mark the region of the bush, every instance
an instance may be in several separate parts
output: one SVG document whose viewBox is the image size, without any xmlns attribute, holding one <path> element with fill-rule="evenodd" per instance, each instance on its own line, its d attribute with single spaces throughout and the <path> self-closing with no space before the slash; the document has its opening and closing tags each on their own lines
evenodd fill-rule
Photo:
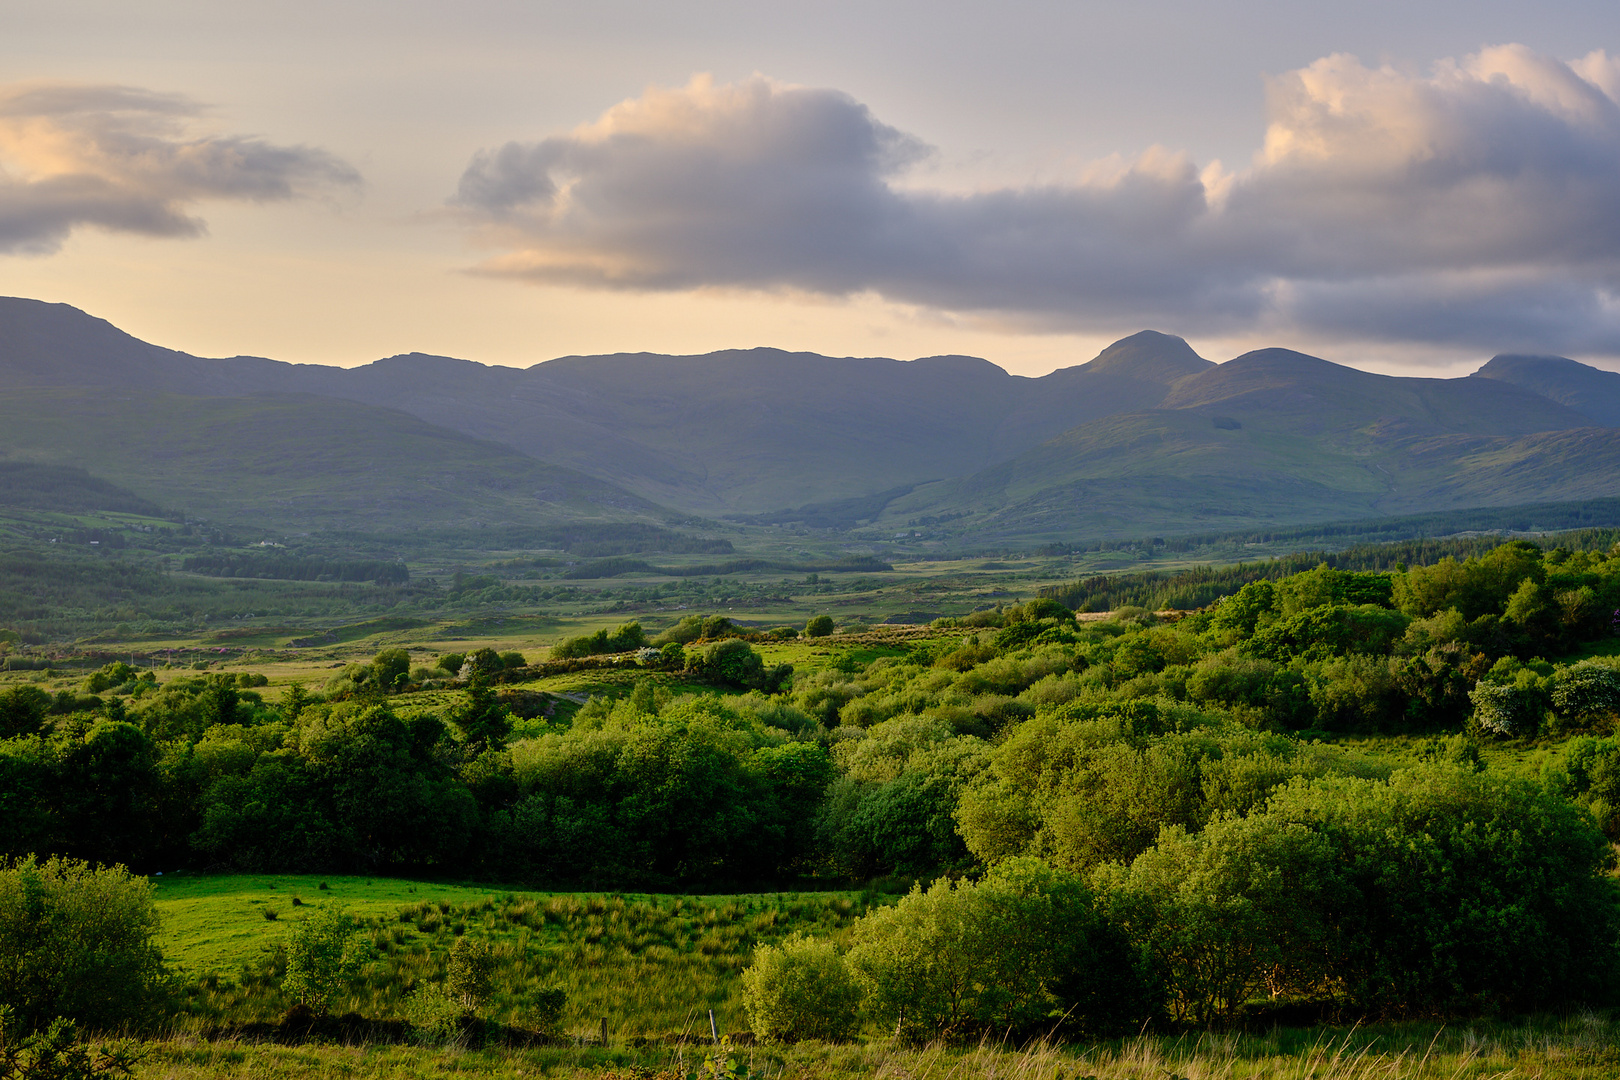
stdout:
<svg viewBox="0 0 1620 1080">
<path fill-rule="evenodd" d="M 61 1018 L 54 1020 L 46 1031 L 20 1037 L 12 1010 L 0 1003 L 0 1078 L 7 1080 L 83 1080 L 116 1075 L 129 1076 L 144 1054 L 128 1043 L 98 1047 L 93 1055 L 89 1046 L 79 1041 L 77 1029 L 73 1023 Z"/>
<path fill-rule="evenodd" d="M 1094 912 L 1091 896 L 1076 877 L 1025 857 L 1000 863 L 978 884 L 940 879 L 926 892 L 916 888 L 896 906 L 873 911 L 855 924 L 848 962 L 868 996 L 869 1010 L 879 1022 L 910 1041 L 974 1039 L 991 1032 L 1025 1038 L 1043 1032 L 1058 1017 L 1081 1029 L 1103 1032 L 1133 1030 L 1154 1014 L 1149 985 L 1123 938 Z"/>
<path fill-rule="evenodd" d="M 631 622 L 617 627 L 611 632 L 603 628 L 590 635 L 564 639 L 552 646 L 550 657 L 554 659 L 575 659 L 587 656 L 633 652 L 648 645 L 648 640 L 639 622 Z"/>
<path fill-rule="evenodd" d="M 164 975 L 160 953 L 152 941 L 159 925 L 149 883 L 121 866 L 99 867 L 74 859 L 52 858 L 42 863 L 31 856 L 0 866 L 0 1001 L 10 1005 L 22 1030 L 40 1030 L 60 1016 L 100 1031 L 146 1020 L 160 999 Z"/>
<path fill-rule="evenodd" d="M 756 947 L 751 965 L 741 975 L 743 1001 L 754 1035 L 765 1042 L 794 1042 L 805 1039 L 843 1041 L 853 1036 L 857 1023 L 861 991 L 848 967 L 830 941 L 797 934 L 777 946 L 763 944 Z"/>
<path fill-rule="evenodd" d="M 832 634 L 834 629 L 834 621 L 830 616 L 823 614 L 815 616 L 808 620 L 804 632 L 806 637 L 824 637 Z"/>
<path fill-rule="evenodd" d="M 737 628 L 729 618 L 717 614 L 706 617 L 694 615 L 685 617 L 652 640 L 651 645 L 660 646 L 672 642 L 685 644 L 704 639 L 713 640 L 737 635 Z"/>
<path fill-rule="evenodd" d="M 762 658 L 747 642 L 732 637 L 709 646 L 692 666 L 701 673 L 717 681 L 744 689 L 758 689 L 768 694 L 777 693 L 792 675 L 792 665 L 782 664 L 766 669 Z"/>
<path fill-rule="evenodd" d="M 495 958 L 487 943 L 462 936 L 453 944 L 448 963 L 447 990 L 452 998 L 457 1001 L 465 1014 L 472 1015 L 488 1000 L 491 992 Z"/>
<path fill-rule="evenodd" d="M 347 913 L 335 908 L 322 908 L 312 913 L 293 928 L 286 945 L 287 964 L 281 989 L 297 1002 L 322 1015 L 328 1011 L 333 996 L 359 968 L 360 956 L 354 923 Z"/>
<path fill-rule="evenodd" d="M 1235 1013 L 1256 993 L 1333 997 L 1357 1014 L 1403 1016 L 1469 1015 L 1612 1004 L 1620 990 L 1620 899 L 1608 874 L 1614 863 L 1608 844 L 1581 810 L 1536 784 L 1438 762 L 1394 772 L 1388 782 L 1339 776 L 1294 782 L 1279 789 L 1259 812 L 1219 818 L 1199 834 L 1171 828 L 1129 867 L 1107 866 L 1097 874 L 1118 922 L 1148 947 L 1165 977 L 1177 1017 L 1197 1022 Z"/>
</svg>

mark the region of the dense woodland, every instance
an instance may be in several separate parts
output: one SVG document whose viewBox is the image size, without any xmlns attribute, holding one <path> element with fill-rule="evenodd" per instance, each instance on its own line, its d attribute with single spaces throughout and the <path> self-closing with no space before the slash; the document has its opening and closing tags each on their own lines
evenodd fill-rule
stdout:
<svg viewBox="0 0 1620 1080">
<path fill-rule="evenodd" d="M 1080 622 L 1052 597 L 939 622 L 935 636 L 899 645 L 843 638 L 829 665 L 807 674 L 771 664 L 724 619 L 692 618 L 651 641 L 636 624 L 559 646 L 565 656 L 619 652 L 649 673 L 630 693 L 551 720 L 491 683 L 523 656 L 446 656 L 430 671 L 393 649 L 317 688 L 264 701 L 250 676 L 207 674 L 162 683 L 121 663 L 96 672 L 78 695 L 15 683 L 0 698 L 0 849 L 159 869 L 450 874 L 536 886 L 658 890 L 728 887 L 807 879 L 942 878 L 860 931 L 847 957 L 802 940 L 771 960 L 863 988 L 870 1008 L 919 1036 L 1033 1025 L 1055 1013 L 1097 1031 L 1234 1016 L 1256 997 L 1302 1001 L 1353 1014 L 1446 1015 L 1616 1000 L 1620 917 L 1611 841 L 1620 838 L 1620 658 L 1588 653 L 1617 633 L 1620 550 L 1545 549 L 1520 541 L 1418 567 L 1363 572 L 1324 565 L 1285 576 L 1260 575 L 1188 616 L 1122 607 L 1105 620 Z M 1000 957 L 1018 971 L 968 979 L 979 991 L 939 984 L 925 1009 L 895 987 L 922 986 L 918 957 L 950 949 L 927 935 L 988 919 L 974 940 L 1046 943 Z M 1572 739 L 1562 767 L 1530 780 L 1482 767 L 1478 748 L 1489 740 Z M 1401 758 L 1332 741 L 1341 734 L 1425 735 L 1427 749 Z M 407 692 L 425 684 L 463 687 L 453 707 L 425 710 Z"/>
</svg>

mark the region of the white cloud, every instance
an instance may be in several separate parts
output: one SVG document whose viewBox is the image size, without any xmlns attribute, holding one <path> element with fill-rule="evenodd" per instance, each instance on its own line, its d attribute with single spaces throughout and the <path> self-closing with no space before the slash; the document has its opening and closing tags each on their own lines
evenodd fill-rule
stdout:
<svg viewBox="0 0 1620 1080">
<path fill-rule="evenodd" d="M 650 91 L 569 134 L 480 154 L 465 171 L 455 203 L 496 251 L 483 272 L 547 282 L 645 291 L 719 286 L 848 295 L 868 290 L 898 301 L 1072 329 L 1132 323 L 1206 332 L 1239 332 L 1261 326 L 1386 340 L 1620 353 L 1620 101 L 1620 63 L 1601 51 L 1569 64 L 1509 44 L 1414 75 L 1336 55 L 1270 81 L 1265 141 L 1250 166 L 1235 173 L 1164 150 L 1097 163 L 1065 183 L 953 194 L 897 183 L 929 151 L 919 140 L 884 125 L 848 95 L 754 79 L 721 87 L 702 77 L 682 89 Z"/>
<path fill-rule="evenodd" d="M 201 234 L 205 224 L 188 211 L 195 202 L 212 199 L 265 201 L 289 199 L 360 183 L 353 168 L 323 150 L 301 146 L 280 146 L 245 136 L 191 134 L 203 109 L 185 98 L 128 87 L 39 83 L 0 85 L 0 252 L 50 253 L 76 228 L 86 225 L 156 236 L 189 236 Z"/>
</svg>

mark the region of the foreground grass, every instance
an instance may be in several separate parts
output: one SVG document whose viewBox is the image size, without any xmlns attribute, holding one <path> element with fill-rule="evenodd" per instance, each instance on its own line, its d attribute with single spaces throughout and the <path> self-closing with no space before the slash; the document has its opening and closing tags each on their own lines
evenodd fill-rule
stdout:
<svg viewBox="0 0 1620 1080">
<path fill-rule="evenodd" d="M 1592 1015 L 1511 1024 L 1486 1023 L 1448 1027 L 1419 1024 L 1372 1025 L 1350 1029 L 1280 1029 L 1264 1034 L 1192 1034 L 1176 1037 L 1145 1037 L 1101 1044 L 908 1048 L 883 1039 L 844 1045 L 805 1043 L 793 1047 L 732 1049 L 731 1062 L 738 1072 L 764 1078 L 882 1078 L 896 1080 L 958 1080 L 1008 1078 L 1023 1080 L 1318 1080 L 1478 1080 L 1513 1077 L 1547 1080 L 1595 1080 L 1620 1075 L 1619 1029 L 1612 1020 Z M 523 1050 L 320 1045 L 282 1046 L 236 1040 L 208 1041 L 179 1037 L 150 1043 L 138 1077 L 372 1078 L 545 1077 L 657 1080 L 712 1075 L 711 1049 L 699 1043 L 678 1047 L 651 1047 L 563 1045 Z"/>
</svg>

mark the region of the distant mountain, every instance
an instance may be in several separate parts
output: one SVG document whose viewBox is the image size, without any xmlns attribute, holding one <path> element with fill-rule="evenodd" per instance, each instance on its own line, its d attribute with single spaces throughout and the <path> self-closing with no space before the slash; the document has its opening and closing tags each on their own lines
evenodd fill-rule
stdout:
<svg viewBox="0 0 1620 1080">
<path fill-rule="evenodd" d="M 1013 459 L 967 477 L 919 488 L 889 504 L 879 524 L 943 518 L 983 536 L 1139 535 L 1145 532 L 1240 528 L 1248 525 L 1620 494 L 1620 471 L 1603 467 L 1620 441 L 1620 431 L 1594 428 L 1585 414 L 1502 381 L 1487 379 L 1413 379 L 1371 374 L 1288 350 L 1267 348 L 1175 381 L 1156 409 L 1124 413 L 1087 422 Z"/>
<path fill-rule="evenodd" d="M 945 355 L 906 362 L 880 358 L 835 358 L 770 349 L 732 350 L 697 356 L 634 354 L 562 357 L 521 370 L 421 354 L 395 356 L 353 369 L 283 363 L 251 357 L 205 360 L 146 344 L 72 307 L 0 298 L 0 383 L 8 387 L 130 387 L 189 394 L 308 393 L 384 406 L 624 486 L 650 499 L 696 512 L 767 511 L 814 501 L 854 497 L 972 472 L 1013 456 L 1088 419 L 1155 405 L 1173 380 L 1212 367 L 1179 338 L 1146 331 L 1118 343 L 1089 363 L 1034 379 L 1016 377 L 982 359 Z"/>
<path fill-rule="evenodd" d="M 160 505 L 223 513 L 273 513 L 280 522 L 658 520 L 666 505 L 688 514 L 726 513 L 754 522 L 904 530 L 1003 541 L 1237 528 L 1452 508 L 1620 495 L 1620 421 L 1620 377 L 1560 358 L 1499 356 L 1468 379 L 1416 379 L 1374 375 L 1285 349 L 1261 349 L 1216 366 L 1175 336 L 1146 331 L 1118 341 L 1089 362 L 1033 379 L 1013 376 L 981 358 L 942 355 L 908 362 L 753 349 L 681 357 L 641 353 L 563 357 L 520 370 L 413 352 L 347 370 L 248 357 L 208 360 L 154 347 L 68 306 L 0 298 L 0 457 L 81 467 Z"/>
<path fill-rule="evenodd" d="M 1606 426 L 1620 426 L 1620 373 L 1601 370 L 1563 357 L 1503 354 L 1493 358 L 1474 373 L 1472 377 L 1498 380 L 1518 386 L 1580 411 L 1597 423 Z"/>
</svg>

